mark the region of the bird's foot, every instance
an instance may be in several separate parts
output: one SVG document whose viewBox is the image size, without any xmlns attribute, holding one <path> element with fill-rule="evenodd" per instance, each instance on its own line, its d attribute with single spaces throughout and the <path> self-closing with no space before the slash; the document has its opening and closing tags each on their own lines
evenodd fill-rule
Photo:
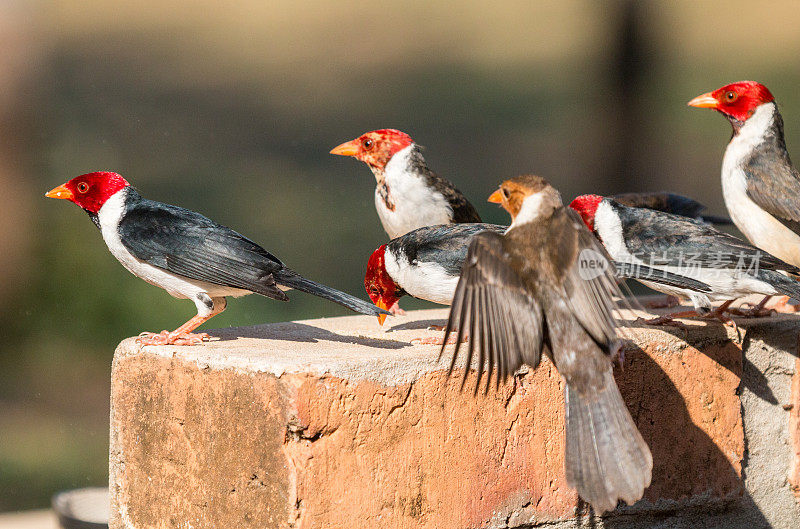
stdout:
<svg viewBox="0 0 800 529">
<path fill-rule="evenodd" d="M 427 327 L 427 330 L 432 331 L 444 331 L 446 327 L 445 325 L 431 325 Z"/>
<path fill-rule="evenodd" d="M 646 306 L 653 309 L 664 308 L 672 308 L 680 304 L 680 300 L 675 296 L 668 295 L 659 301 L 652 301 L 647 303 Z"/>
<path fill-rule="evenodd" d="M 409 342 L 415 345 L 451 345 L 456 344 L 457 337 L 457 333 L 451 333 L 448 338 L 446 342 L 445 342 L 443 337 L 430 337 L 414 338 Z M 466 343 L 470 338 L 466 335 L 462 337 L 461 343 Z"/>
<path fill-rule="evenodd" d="M 401 316 L 406 315 L 406 311 L 400 308 L 399 306 L 399 302 L 395 302 L 392 306 L 387 309 L 391 314 L 397 316 Z"/>
<path fill-rule="evenodd" d="M 733 312 L 726 308 L 721 311 L 722 307 L 711 311 L 701 316 L 704 319 L 715 319 L 723 324 L 723 325 L 731 327 L 737 334 L 739 334 L 739 330 L 738 326 L 735 321 L 728 316 L 726 316 L 726 312 Z"/>
<path fill-rule="evenodd" d="M 198 345 L 205 341 L 210 340 L 210 336 L 206 333 L 182 333 L 170 332 L 165 330 L 160 333 L 142 332 L 136 340 L 136 342 L 142 345 Z"/>
<path fill-rule="evenodd" d="M 743 318 L 760 318 L 769 316 L 778 310 L 774 308 L 766 308 L 758 305 L 748 304 L 751 307 L 747 309 L 739 308 L 730 308 L 725 311 L 728 313 Z"/>
<path fill-rule="evenodd" d="M 642 323 L 653 326 L 669 326 L 679 328 L 683 330 L 688 330 L 687 326 L 681 322 L 674 320 L 674 317 L 682 316 L 682 312 L 678 314 L 669 314 L 656 317 L 655 318 L 645 319 L 641 317 L 637 318 L 636 323 Z"/>
<path fill-rule="evenodd" d="M 800 312 L 800 305 L 793 305 L 789 304 L 790 296 L 784 296 L 774 304 L 771 310 L 774 312 L 792 314 Z"/>
</svg>

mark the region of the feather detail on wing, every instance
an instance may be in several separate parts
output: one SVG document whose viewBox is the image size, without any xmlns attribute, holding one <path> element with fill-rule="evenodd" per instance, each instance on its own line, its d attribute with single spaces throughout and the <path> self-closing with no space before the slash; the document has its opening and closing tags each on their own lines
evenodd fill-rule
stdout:
<svg viewBox="0 0 800 529">
<path fill-rule="evenodd" d="M 263 248 L 236 232 L 192 211 L 144 199 L 141 200 L 128 210 L 120 221 L 119 228 L 122 243 L 136 258 L 174 274 L 195 280 L 248 290 L 279 300 L 289 299 L 277 288 L 273 273 L 283 268 L 282 263 Z"/>
<path fill-rule="evenodd" d="M 597 239 L 585 226 L 578 213 L 570 208 L 564 208 L 577 233 L 578 255 L 566 272 L 564 281 L 565 297 L 572 313 L 587 332 L 604 349 L 611 348 L 618 339 L 617 322 L 614 311 L 617 306 L 614 299 L 618 299 L 630 308 L 629 304 L 621 291 L 613 262 L 605 249 Z"/>
<path fill-rule="evenodd" d="M 471 363 L 475 347 L 479 348 L 476 388 L 477 392 L 483 372 L 487 370 L 486 391 L 490 385 L 494 368 L 497 364 L 497 384 L 525 363 L 535 368 L 540 362 L 544 335 L 542 308 L 509 264 L 509 257 L 504 248 L 505 242 L 502 235 L 492 232 L 483 232 L 473 236 L 454 296 L 444 338 L 445 343 L 451 333 L 457 333 L 457 340 L 450 367 L 450 373 L 454 368 L 463 336 L 469 331 L 464 381 Z"/>
</svg>

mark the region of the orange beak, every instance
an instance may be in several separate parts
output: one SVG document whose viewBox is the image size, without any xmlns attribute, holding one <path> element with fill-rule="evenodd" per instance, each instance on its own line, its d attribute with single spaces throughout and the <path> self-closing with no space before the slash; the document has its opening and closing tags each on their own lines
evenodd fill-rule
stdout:
<svg viewBox="0 0 800 529">
<path fill-rule="evenodd" d="M 65 185 L 61 185 L 51 190 L 45 194 L 46 197 L 51 198 L 71 200 L 74 199 L 74 195 Z"/>
<path fill-rule="evenodd" d="M 351 140 L 351 141 L 341 144 L 336 147 L 330 151 L 330 154 L 345 156 L 356 156 L 359 151 L 359 143 L 355 140 Z"/>
<path fill-rule="evenodd" d="M 378 299 L 378 301 L 374 303 L 379 308 L 384 310 L 388 310 L 388 306 L 384 303 L 382 299 Z M 386 314 L 379 314 L 378 317 L 379 323 L 382 327 L 387 316 Z"/>
<path fill-rule="evenodd" d="M 696 97 L 687 103 L 689 106 L 701 108 L 708 108 L 717 109 L 719 105 L 718 100 L 709 92 Z"/>
<path fill-rule="evenodd" d="M 498 190 L 491 194 L 488 199 L 488 202 L 493 203 L 501 204 L 502 203 L 502 199 L 503 197 L 500 189 L 498 189 Z"/>
</svg>

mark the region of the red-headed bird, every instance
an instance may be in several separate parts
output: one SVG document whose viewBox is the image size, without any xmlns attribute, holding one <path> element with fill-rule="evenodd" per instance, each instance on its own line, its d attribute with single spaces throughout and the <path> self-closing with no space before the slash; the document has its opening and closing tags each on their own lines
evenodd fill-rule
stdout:
<svg viewBox="0 0 800 529">
<path fill-rule="evenodd" d="M 283 301 L 289 301 L 283 291 L 294 288 L 324 298 L 366 315 L 386 314 L 383 310 L 350 295 L 306 279 L 287 267 L 277 258 L 254 242 L 234 231 L 190 210 L 143 198 L 121 175 L 111 172 L 95 172 L 79 176 L 46 193 L 47 197 L 69 200 L 85 210 L 98 228 L 111 253 L 132 273 L 149 283 L 161 287 L 174 297 L 193 300 L 198 314 L 173 332 L 145 333 L 138 339 L 144 345 L 190 345 L 202 342 L 209 335 L 191 333 L 200 325 L 226 308 L 226 296 L 237 297 L 253 293 Z"/>
<path fill-rule="evenodd" d="M 420 147 L 405 133 L 394 129 L 382 129 L 365 133 L 359 137 L 334 148 L 330 154 L 354 157 L 366 163 L 375 176 L 377 183 L 375 191 L 375 205 L 384 229 L 392 240 L 419 227 L 457 223 L 480 223 L 481 219 L 474 207 L 452 183 L 429 169 L 422 155 Z"/>
<path fill-rule="evenodd" d="M 752 80 L 729 84 L 693 99 L 687 104 L 694 107 L 715 109 L 727 118 L 734 131 L 723 157 L 721 175 L 724 201 L 733 222 L 752 244 L 792 265 L 800 267 L 800 175 L 792 164 L 785 144 L 783 120 L 773 96 L 765 86 Z"/>
<path fill-rule="evenodd" d="M 587 226 L 598 237 L 613 260 L 635 266 L 645 265 L 649 268 L 648 275 L 632 276 L 651 288 L 693 303 L 695 314 L 683 312 L 657 318 L 647 323 L 671 323 L 671 318 L 706 314 L 728 321 L 722 314 L 734 299 L 754 294 L 774 295 L 781 294 L 800 299 L 800 284 L 787 275 L 800 275 L 800 270 L 732 235 L 720 231 L 701 221 L 654 210 L 625 206 L 612 199 L 596 195 L 583 195 L 574 199 L 569 206 L 579 213 Z M 678 285 L 663 280 L 664 273 L 687 277 L 700 282 L 696 287 L 690 284 Z M 726 301 L 723 305 L 711 312 L 711 301 Z"/>
</svg>

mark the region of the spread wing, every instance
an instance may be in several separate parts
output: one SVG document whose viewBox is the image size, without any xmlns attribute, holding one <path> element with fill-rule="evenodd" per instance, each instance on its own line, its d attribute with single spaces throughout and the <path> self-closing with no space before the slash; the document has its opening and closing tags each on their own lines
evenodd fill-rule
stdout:
<svg viewBox="0 0 800 529">
<path fill-rule="evenodd" d="M 570 208 L 563 208 L 566 222 L 570 222 L 574 228 L 577 238 L 577 258 L 568 263 L 564 281 L 565 294 L 572 313 L 589 335 L 605 350 L 610 350 L 618 339 L 616 331 L 617 325 L 613 312 L 616 307 L 615 298 L 625 300 L 619 287 L 615 266 L 603 246 L 586 227 L 579 214 Z"/>
<path fill-rule="evenodd" d="M 276 285 L 273 273 L 283 268 L 283 264 L 275 257 L 255 243 L 229 228 L 222 226 L 199 214 L 182 208 L 140 198 L 128 209 L 119 224 L 119 231 L 123 245 L 138 259 L 177 275 L 209 283 L 248 290 L 279 300 L 288 299 Z"/>
<path fill-rule="evenodd" d="M 525 363 L 535 368 L 540 362 L 543 340 L 543 312 L 540 304 L 510 265 L 510 258 L 504 247 L 505 241 L 502 235 L 488 231 L 477 234 L 472 239 L 454 296 L 444 338 L 445 343 L 452 332 L 458 335 L 450 367 L 451 373 L 457 359 L 462 338 L 468 331 L 469 337 L 463 386 L 476 344 L 479 351 L 478 364 L 478 376 L 475 388 L 476 393 L 484 371 L 488 371 L 486 386 L 488 390 L 495 364 L 498 366 L 497 384 Z"/>
</svg>

